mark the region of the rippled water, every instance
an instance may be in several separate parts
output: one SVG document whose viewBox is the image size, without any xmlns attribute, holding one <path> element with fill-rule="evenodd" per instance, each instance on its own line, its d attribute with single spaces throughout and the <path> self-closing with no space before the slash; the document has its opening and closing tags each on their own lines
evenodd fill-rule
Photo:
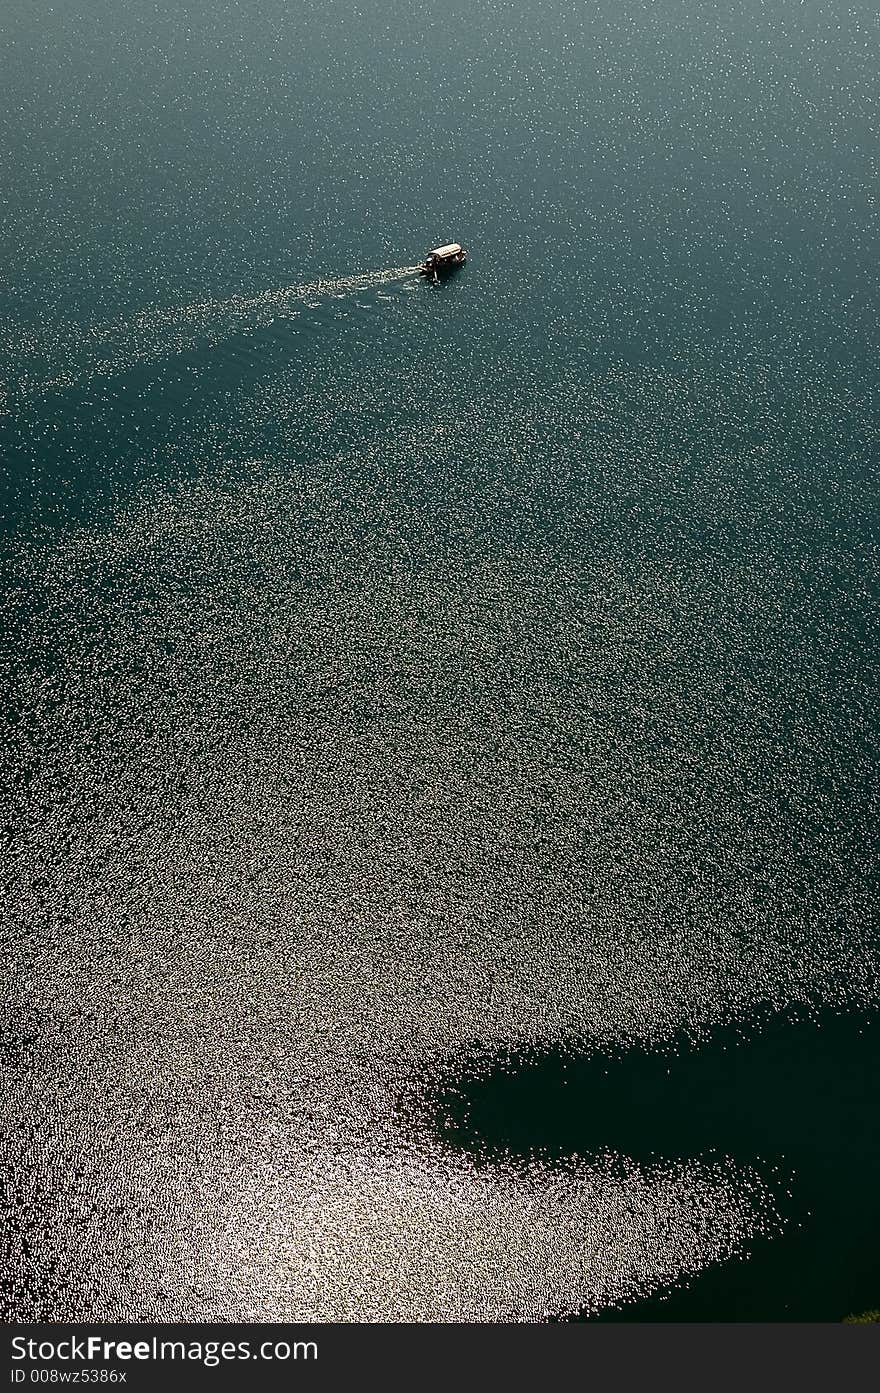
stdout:
<svg viewBox="0 0 880 1393">
<path fill-rule="evenodd" d="M 877 415 L 876 14 L 867 4 L 625 4 L 454 7 L 443 23 L 388 0 L 354 9 L 216 0 L 179 10 L 130 0 L 77 15 L 34 9 L 0 21 L 14 63 L 0 107 L 13 193 L 4 207 L 0 423 L 7 488 L 3 601 L 9 644 L 3 744 L 10 983 L 5 1052 L 8 1313 L 17 1319 L 528 1320 L 588 1315 L 833 1319 L 877 1303 L 876 1013 Z M 470 247 L 469 266 L 436 289 L 412 270 L 425 247 L 451 236 Z"/>
</svg>

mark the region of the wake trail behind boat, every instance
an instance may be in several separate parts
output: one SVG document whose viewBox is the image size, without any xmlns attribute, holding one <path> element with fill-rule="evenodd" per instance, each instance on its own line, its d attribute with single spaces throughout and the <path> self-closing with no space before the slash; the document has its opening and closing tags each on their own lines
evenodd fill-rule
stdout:
<svg viewBox="0 0 880 1393">
<path fill-rule="evenodd" d="M 339 300 L 403 280 L 419 271 L 419 266 L 406 265 L 268 290 L 251 297 L 234 296 L 223 300 L 204 300 L 177 307 L 145 310 L 131 319 L 84 329 L 68 323 L 54 326 L 45 335 L 35 332 L 0 342 L 0 370 L 10 402 L 23 401 L 98 378 L 115 376 L 136 365 L 157 362 L 201 345 L 215 345 L 240 332 L 263 328 L 280 319 L 291 318 L 306 308 L 317 308 L 328 298 Z"/>
</svg>

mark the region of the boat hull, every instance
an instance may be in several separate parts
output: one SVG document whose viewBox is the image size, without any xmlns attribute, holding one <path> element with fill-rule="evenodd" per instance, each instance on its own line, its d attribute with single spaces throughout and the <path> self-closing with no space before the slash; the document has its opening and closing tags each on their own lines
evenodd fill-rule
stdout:
<svg viewBox="0 0 880 1393">
<path fill-rule="evenodd" d="M 456 255 L 435 260 L 428 258 L 421 267 L 421 273 L 435 280 L 456 270 L 467 262 L 467 254 L 464 250 Z"/>
</svg>

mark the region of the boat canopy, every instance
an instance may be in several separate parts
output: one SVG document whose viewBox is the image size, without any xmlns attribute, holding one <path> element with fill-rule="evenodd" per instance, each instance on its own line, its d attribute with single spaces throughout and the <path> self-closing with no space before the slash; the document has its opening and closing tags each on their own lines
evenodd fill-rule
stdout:
<svg viewBox="0 0 880 1393">
<path fill-rule="evenodd" d="M 429 256 L 441 258 L 458 254 L 462 249 L 461 245 L 457 243 L 452 243 L 434 249 Z"/>
</svg>

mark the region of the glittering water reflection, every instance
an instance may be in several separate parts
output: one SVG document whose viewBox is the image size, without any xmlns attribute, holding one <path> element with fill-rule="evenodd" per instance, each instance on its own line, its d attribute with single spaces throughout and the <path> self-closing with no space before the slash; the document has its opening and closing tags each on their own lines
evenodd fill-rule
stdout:
<svg viewBox="0 0 880 1393">
<path fill-rule="evenodd" d="M 745 1128 L 713 1158 L 693 1131 L 652 1159 L 638 1134 L 573 1137 L 563 1113 L 504 1141 L 488 1124 L 465 1145 L 436 1107 L 440 1084 L 496 1070 L 509 1055 L 540 1081 L 545 1061 L 650 1060 L 684 1037 L 694 1057 L 726 1022 L 746 1035 L 755 1016 L 876 1009 L 877 420 L 875 5 L 738 4 L 455 5 L 443 25 L 398 5 L 212 3 L 208 6 L 7 7 L 0 24 L 11 60 L 0 97 L 9 168 L 0 360 L 0 451 L 10 462 L 2 599 L 10 642 L 4 736 L 10 984 L 5 1046 L 8 1310 L 16 1317 L 534 1318 L 608 1310 L 715 1270 L 732 1276 L 763 1235 L 794 1263 L 788 1190 L 804 1195 Z M 435 225 L 468 242 L 473 260 L 458 281 L 424 295 L 406 265 Z M 849 1184 L 852 1153 L 837 1148 L 819 1196 Z M 425 125 L 443 133 L 426 159 Z"/>
<path fill-rule="evenodd" d="M 501 1049 L 650 1045 L 766 1004 L 873 1001 L 876 965 L 865 888 L 851 865 L 864 813 L 820 746 L 803 747 L 773 694 L 778 679 L 798 708 L 836 701 L 818 626 L 808 655 L 799 650 L 809 594 L 779 592 L 775 570 L 641 568 L 608 550 L 580 558 L 520 539 L 503 554 L 481 541 L 452 484 L 443 510 L 423 516 L 385 454 L 381 487 L 368 488 L 369 456 L 315 474 L 252 466 L 247 484 L 218 479 L 146 493 L 104 526 L 85 529 L 43 551 L 24 545 L 11 560 L 20 635 L 12 897 L 20 935 L 9 1084 L 19 1125 L 13 1157 L 25 1250 L 14 1261 L 16 1310 L 33 1315 L 391 1319 L 529 1319 L 616 1304 L 693 1274 L 779 1227 L 771 1174 L 754 1158 L 639 1163 L 610 1153 L 558 1162 L 512 1156 L 475 1161 L 438 1142 L 430 1100 L 436 1072 Z M 488 514 L 507 507 L 518 477 L 498 471 L 483 485 Z M 421 427 L 420 456 L 456 448 L 453 422 Z M 504 412 L 503 443 L 512 459 L 535 425 Z M 746 677 L 760 654 L 774 654 L 757 686 Z M 33 1132 L 34 1080 L 41 1126 Z"/>
</svg>

